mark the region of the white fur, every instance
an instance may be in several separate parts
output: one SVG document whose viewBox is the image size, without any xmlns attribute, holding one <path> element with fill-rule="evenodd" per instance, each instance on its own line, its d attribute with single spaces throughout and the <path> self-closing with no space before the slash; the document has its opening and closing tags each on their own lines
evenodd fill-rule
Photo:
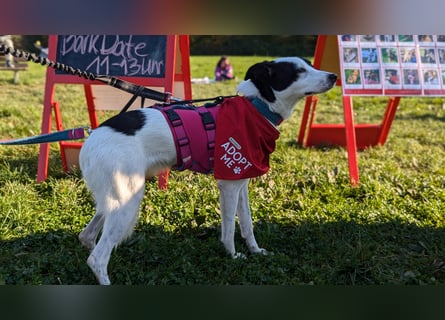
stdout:
<svg viewBox="0 0 445 320">
<path fill-rule="evenodd" d="M 110 284 L 107 268 L 112 250 L 126 238 L 130 236 L 137 221 L 139 208 L 144 192 L 146 177 L 154 176 L 176 163 L 176 149 L 169 126 L 160 112 L 151 108 L 142 109 L 146 120 L 145 126 L 133 136 L 121 134 L 106 126 L 94 130 L 81 149 L 80 164 L 83 176 L 96 201 L 96 214 L 79 236 L 81 243 L 91 251 L 87 262 L 100 284 Z M 234 239 L 235 227 L 235 216 L 238 215 L 242 237 L 245 239 L 250 252 L 267 254 L 266 250 L 258 246 L 254 236 L 248 196 L 248 187 L 249 179 L 237 180 L 219 180 L 217 184 L 220 191 L 220 203 L 222 215 L 222 229 L 221 240 L 229 254 L 233 257 L 241 256 L 235 249 Z M 279 113 L 284 120 L 289 117 L 296 102 L 305 96 L 305 92 L 319 93 L 330 89 L 334 83 L 328 80 L 329 73 L 316 70 L 298 58 L 283 58 L 275 61 L 288 61 L 306 69 L 299 79 L 281 91 L 274 91 L 277 101 L 270 103 L 264 99 L 272 111 Z M 258 90 L 250 79 L 239 84 L 238 91 L 246 96 L 262 98 Z M 102 229 L 102 235 L 96 244 L 98 235 Z"/>
</svg>

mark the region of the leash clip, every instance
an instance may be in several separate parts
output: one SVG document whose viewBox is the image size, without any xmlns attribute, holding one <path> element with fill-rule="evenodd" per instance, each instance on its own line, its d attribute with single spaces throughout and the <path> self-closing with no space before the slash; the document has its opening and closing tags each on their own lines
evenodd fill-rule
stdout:
<svg viewBox="0 0 445 320">
<path fill-rule="evenodd" d="M 179 102 L 183 100 L 180 98 L 175 98 L 171 92 L 165 92 L 165 93 L 167 96 L 165 104 L 172 104 L 174 102 Z"/>
</svg>

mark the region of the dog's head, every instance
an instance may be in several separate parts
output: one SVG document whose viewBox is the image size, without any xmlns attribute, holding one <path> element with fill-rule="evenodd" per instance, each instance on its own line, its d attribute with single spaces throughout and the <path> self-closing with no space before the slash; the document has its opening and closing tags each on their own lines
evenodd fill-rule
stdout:
<svg viewBox="0 0 445 320">
<path fill-rule="evenodd" d="M 265 61 L 251 66 L 246 73 L 244 81 L 238 86 L 238 91 L 244 95 L 250 97 L 259 97 L 269 104 L 271 110 L 278 113 L 284 118 L 289 117 L 296 102 L 303 97 L 324 92 L 330 89 L 335 85 L 337 78 L 335 74 L 315 69 L 307 60 L 296 57 L 289 57 L 287 58 L 280 58 L 273 61 Z"/>
</svg>

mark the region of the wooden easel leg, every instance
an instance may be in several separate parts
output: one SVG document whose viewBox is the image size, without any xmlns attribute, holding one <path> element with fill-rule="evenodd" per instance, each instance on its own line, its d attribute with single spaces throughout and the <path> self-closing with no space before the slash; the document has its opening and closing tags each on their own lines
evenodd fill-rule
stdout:
<svg viewBox="0 0 445 320">
<path fill-rule="evenodd" d="M 43 182 L 47 177 L 48 172 L 49 154 L 49 143 L 41 143 L 40 146 L 39 156 L 38 160 L 37 177 L 37 182 Z M 51 110 L 46 110 L 43 112 L 42 129 L 41 128 L 42 134 L 49 133 L 51 130 L 51 125 L 52 121 Z"/>
<path fill-rule="evenodd" d="M 306 98 L 305 107 L 304 107 L 300 129 L 297 141 L 299 145 L 305 147 L 306 145 L 305 138 L 309 125 L 309 131 L 314 116 L 316 105 L 318 100 L 316 96 L 311 96 Z M 311 120 L 308 126 L 308 121 L 311 114 Z"/>
<path fill-rule="evenodd" d="M 51 105 L 52 106 L 52 110 L 54 113 L 55 123 L 57 132 L 58 131 L 62 131 L 63 129 L 63 125 L 61 113 L 60 109 L 60 105 L 58 101 L 53 101 Z M 60 143 L 59 141 L 59 145 L 62 163 L 63 168 L 64 172 L 68 172 L 68 166 L 64 147 L 61 141 Z"/>
<path fill-rule="evenodd" d="M 167 170 L 163 172 L 158 176 L 158 188 L 162 190 L 167 190 L 168 188 L 168 184 L 169 170 Z"/>
<path fill-rule="evenodd" d="M 380 135 L 378 141 L 378 145 L 384 145 L 386 141 L 393 121 L 400 101 L 400 97 L 390 97 L 387 106 L 381 126 L 381 130 Z"/>
<path fill-rule="evenodd" d="M 48 172 L 49 149 L 49 143 L 45 143 L 40 145 L 39 157 L 38 164 L 37 175 L 37 179 L 36 179 L 38 183 L 43 181 L 46 180 Z"/>
<path fill-rule="evenodd" d="M 98 122 L 94 101 L 94 97 L 92 89 L 92 87 L 89 83 L 84 85 L 84 90 L 86 99 L 88 112 L 89 114 L 89 118 L 91 126 L 91 129 L 94 129 L 98 127 Z"/>
<path fill-rule="evenodd" d="M 357 150 L 355 128 L 354 119 L 353 115 L 352 98 L 349 96 L 343 96 L 344 117 L 345 123 L 345 127 L 346 143 L 348 158 L 350 181 L 353 186 L 357 186 L 359 183 L 359 175 L 357 157 Z"/>
<path fill-rule="evenodd" d="M 56 123 L 56 127 L 58 131 L 59 131 L 63 130 L 63 126 L 61 114 L 60 109 L 60 105 L 57 100 L 52 103 L 52 107 L 54 114 Z"/>
</svg>

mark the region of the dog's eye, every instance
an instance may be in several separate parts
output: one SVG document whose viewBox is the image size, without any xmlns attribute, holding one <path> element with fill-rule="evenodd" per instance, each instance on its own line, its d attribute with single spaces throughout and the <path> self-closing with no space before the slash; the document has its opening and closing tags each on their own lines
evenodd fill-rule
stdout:
<svg viewBox="0 0 445 320">
<path fill-rule="evenodd" d="M 309 66 L 312 66 L 312 64 L 308 59 L 304 58 L 301 59 L 306 62 Z"/>
<path fill-rule="evenodd" d="M 301 67 L 302 68 L 297 68 L 296 70 L 297 74 L 306 72 L 306 69 Z"/>
</svg>

